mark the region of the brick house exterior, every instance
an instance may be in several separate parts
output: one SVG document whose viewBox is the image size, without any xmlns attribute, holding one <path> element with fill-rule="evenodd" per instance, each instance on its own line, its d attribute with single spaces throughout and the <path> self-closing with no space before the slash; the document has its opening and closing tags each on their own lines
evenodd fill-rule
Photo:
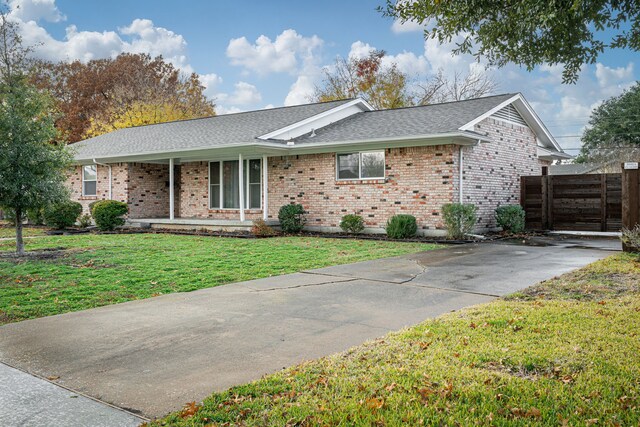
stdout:
<svg viewBox="0 0 640 427">
<path fill-rule="evenodd" d="M 159 220 L 163 223 L 200 224 L 205 220 L 214 227 L 232 221 L 248 224 L 257 219 L 276 221 L 279 208 L 284 204 L 299 203 L 306 208 L 308 229 L 335 231 L 345 213 L 355 213 L 363 216 L 368 232 L 382 232 L 389 217 L 399 213 L 415 215 L 421 234 L 443 234 L 441 208 L 443 204 L 457 202 L 474 203 L 478 208 L 478 232 L 495 228 L 494 211 L 498 205 L 519 203 L 520 176 L 541 174 L 541 167 L 565 155 L 551 144 L 541 148 L 541 125 L 531 126 L 532 119 L 521 113 L 526 105 L 520 95 L 504 95 L 496 99 L 482 98 L 481 106 L 458 121 L 467 127 L 460 135 L 442 136 L 438 133 L 405 141 L 403 134 L 380 138 L 358 139 L 363 132 L 377 133 L 364 119 L 376 124 L 389 113 L 373 117 L 369 111 L 345 112 L 345 105 L 358 105 L 353 101 L 310 115 L 312 122 L 302 124 L 303 129 L 294 129 L 301 120 L 266 134 L 264 141 L 277 141 L 278 146 L 247 150 L 239 163 L 228 152 L 217 156 L 215 150 L 196 156 L 181 155 L 178 162 L 173 161 L 173 177 L 166 161 L 156 155 L 145 161 L 138 156 L 128 156 L 137 161 L 123 161 L 127 157 L 116 152 L 117 161 L 107 163 L 105 155 L 92 157 L 92 162 L 81 161 L 69 177 L 73 198 L 80 201 L 86 209 L 93 200 L 110 198 L 128 203 L 130 219 Z M 240 173 L 236 179 L 237 203 L 242 200 L 240 207 L 229 208 L 212 205 L 210 186 L 218 185 L 210 176 L 209 163 L 221 160 L 247 166 L 245 159 L 258 159 L 260 166 L 260 207 L 247 208 L 249 185 L 247 172 Z M 339 179 L 337 156 L 342 153 L 369 152 L 384 152 L 384 178 Z M 428 116 L 430 106 L 393 111 L 390 123 L 406 117 L 411 126 L 424 126 L 420 121 Z M 95 195 L 83 196 L 83 167 L 92 163 L 97 172 Z M 457 103 L 442 105 L 436 113 L 450 115 Z M 240 118 L 250 126 L 251 112 Z M 327 115 L 338 114 L 337 120 L 331 122 Z M 415 130 L 407 129 L 405 133 L 414 137 Z M 123 141 L 133 139 L 130 134 L 122 137 Z M 230 191 L 220 182 L 220 191 Z M 520 100 L 519 108 L 509 107 Z M 218 151 L 229 150 L 224 144 Z M 171 199 L 175 208 L 170 212 Z M 553 151 L 552 156 L 542 149 Z"/>
</svg>

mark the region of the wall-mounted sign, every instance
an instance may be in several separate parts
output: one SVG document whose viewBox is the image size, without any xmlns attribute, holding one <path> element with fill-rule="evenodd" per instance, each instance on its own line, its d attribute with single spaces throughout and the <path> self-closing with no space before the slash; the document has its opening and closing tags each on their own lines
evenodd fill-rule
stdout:
<svg viewBox="0 0 640 427">
<path fill-rule="evenodd" d="M 627 170 L 635 170 L 639 169 L 639 163 L 637 162 L 625 162 L 624 165 L 624 169 Z"/>
</svg>

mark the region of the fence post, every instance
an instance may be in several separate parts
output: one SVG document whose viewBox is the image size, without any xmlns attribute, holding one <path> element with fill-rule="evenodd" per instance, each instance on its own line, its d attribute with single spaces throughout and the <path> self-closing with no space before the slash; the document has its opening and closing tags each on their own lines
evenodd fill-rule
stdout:
<svg viewBox="0 0 640 427">
<path fill-rule="evenodd" d="M 640 171 L 637 169 L 625 169 L 624 164 L 623 163 L 622 170 L 622 227 L 630 230 L 640 223 Z M 623 244 L 623 250 L 628 252 L 632 249 Z"/>
</svg>

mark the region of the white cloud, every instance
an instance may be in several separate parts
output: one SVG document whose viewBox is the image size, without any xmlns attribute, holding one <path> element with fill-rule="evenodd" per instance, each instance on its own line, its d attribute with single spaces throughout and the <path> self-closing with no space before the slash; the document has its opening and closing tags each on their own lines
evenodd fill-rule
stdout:
<svg viewBox="0 0 640 427">
<path fill-rule="evenodd" d="M 201 83 L 205 88 L 204 90 L 204 94 L 212 99 L 216 97 L 218 86 L 223 83 L 223 79 L 218 75 L 214 73 L 210 73 L 206 74 L 199 74 L 199 78 Z"/>
<path fill-rule="evenodd" d="M 354 59 L 356 60 L 366 58 L 372 50 L 376 50 L 376 48 L 367 43 L 358 40 L 358 41 L 352 43 L 351 48 L 347 56 L 348 59 Z"/>
<path fill-rule="evenodd" d="M 261 101 L 262 97 L 256 86 L 253 85 L 246 82 L 240 81 L 234 85 L 234 92 L 231 94 L 227 94 L 221 93 L 216 96 L 218 100 L 227 104 L 228 105 L 246 105 L 255 104 Z"/>
<path fill-rule="evenodd" d="M 237 107 L 231 106 L 233 107 L 226 107 L 219 105 L 216 106 L 216 111 L 218 115 L 231 114 L 243 112 L 246 111 Z"/>
<path fill-rule="evenodd" d="M 425 26 L 417 22 L 413 21 L 408 21 L 402 22 L 396 18 L 393 23 L 391 27 L 392 32 L 396 33 L 396 34 L 413 32 L 422 31 L 425 29 Z"/>
<path fill-rule="evenodd" d="M 66 16 L 61 13 L 55 4 L 55 0 L 11 0 L 8 2 L 11 17 L 25 22 L 32 21 L 45 20 L 49 22 L 60 22 L 66 20 Z"/>
<path fill-rule="evenodd" d="M 192 71 L 187 65 L 186 48 L 187 44 L 183 36 L 165 28 L 155 26 L 151 20 L 147 19 L 134 19 L 130 25 L 119 29 L 120 34 L 132 37 L 130 42 L 123 42 L 123 51 L 133 53 L 146 53 L 152 56 L 162 55 L 167 61 L 180 68 L 185 69 L 185 73 Z"/>
<path fill-rule="evenodd" d="M 246 71 L 254 72 L 261 75 L 284 72 L 294 74 L 299 70 L 299 65 L 314 61 L 316 52 L 323 46 L 323 40 L 316 36 L 304 37 L 292 29 L 287 29 L 277 36 L 274 42 L 264 34 L 257 38 L 255 43 L 251 44 L 244 36 L 230 41 L 226 52 L 232 64 L 244 67 Z"/>
<path fill-rule="evenodd" d="M 309 102 L 309 98 L 314 94 L 316 77 L 314 74 L 301 74 L 295 81 L 290 88 L 290 90 L 285 99 L 284 104 L 286 106 L 303 104 Z"/>
</svg>

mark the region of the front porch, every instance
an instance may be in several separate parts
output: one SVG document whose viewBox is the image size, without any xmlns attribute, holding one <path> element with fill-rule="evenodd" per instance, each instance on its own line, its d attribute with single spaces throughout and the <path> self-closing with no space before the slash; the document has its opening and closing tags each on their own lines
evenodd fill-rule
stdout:
<svg viewBox="0 0 640 427">
<path fill-rule="evenodd" d="M 185 217 L 174 217 L 173 219 L 169 218 L 132 218 L 127 221 L 127 226 L 135 228 L 144 228 L 174 230 L 220 232 L 250 231 L 253 224 L 253 220 L 245 219 L 244 221 L 238 220 L 201 218 Z M 278 226 L 278 221 L 272 220 L 266 223 L 272 226 Z"/>
</svg>

